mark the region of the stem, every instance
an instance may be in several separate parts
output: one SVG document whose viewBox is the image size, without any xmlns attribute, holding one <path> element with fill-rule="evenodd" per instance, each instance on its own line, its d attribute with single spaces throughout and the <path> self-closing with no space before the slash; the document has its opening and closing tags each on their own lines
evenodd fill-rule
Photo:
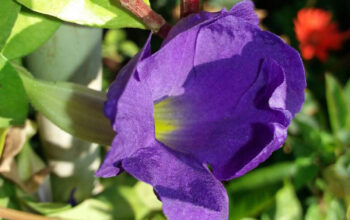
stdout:
<svg viewBox="0 0 350 220">
<path fill-rule="evenodd" d="M 17 220 L 21 219 L 30 220 L 58 220 L 57 218 L 53 218 L 45 217 L 38 215 L 28 213 L 20 211 L 7 208 L 0 207 L 0 217 L 3 218 L 11 220 Z"/>
<path fill-rule="evenodd" d="M 170 29 L 170 26 L 163 17 L 154 11 L 142 0 L 120 0 L 121 5 L 128 10 L 137 17 L 141 19 L 143 22 L 150 30 L 158 35 L 163 38 L 167 35 Z"/>
<path fill-rule="evenodd" d="M 200 10 L 200 0 L 181 0 L 181 18 L 188 16 L 190 14 L 194 13 L 198 13 Z"/>
</svg>

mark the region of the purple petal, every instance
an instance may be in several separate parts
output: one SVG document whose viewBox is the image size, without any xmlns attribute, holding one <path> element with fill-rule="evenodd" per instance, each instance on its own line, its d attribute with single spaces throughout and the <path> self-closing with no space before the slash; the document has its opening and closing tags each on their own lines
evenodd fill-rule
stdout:
<svg viewBox="0 0 350 220">
<path fill-rule="evenodd" d="M 205 65 L 198 66 L 190 75 L 184 86 L 185 92 L 182 96 L 172 97 L 164 100 L 155 106 L 155 114 L 157 138 L 169 147 L 181 152 L 186 152 L 196 156 L 200 161 L 211 164 L 215 176 L 222 180 L 227 180 L 244 174 L 266 159 L 271 153 L 282 145 L 286 137 L 286 129 L 291 119 L 291 114 L 285 107 L 286 85 L 284 72 L 275 60 L 268 59 L 256 64 L 256 69 L 249 70 L 246 65 L 247 60 L 238 56 L 234 59 L 223 60 Z M 163 121 L 174 122 L 175 127 L 171 132 L 159 133 L 158 123 Z M 252 78 L 251 83 L 245 83 L 244 79 Z M 215 74 L 211 71 L 213 67 L 217 67 Z"/>
<path fill-rule="evenodd" d="M 163 203 L 163 211 L 168 218 L 174 220 L 181 220 L 185 219 L 190 220 L 213 220 L 224 220 L 228 219 L 228 200 L 226 192 L 222 184 L 201 164 L 197 160 L 190 156 L 180 153 L 168 149 L 158 142 L 155 142 L 152 146 L 141 149 L 127 159 L 123 160 L 123 168 L 129 173 L 139 179 L 152 185 L 155 191 Z"/>
<path fill-rule="evenodd" d="M 154 139 L 153 101 L 151 92 L 149 88 L 144 82 L 140 81 L 135 66 L 139 61 L 150 55 L 150 41 L 151 37 L 150 36 L 145 46 L 140 53 L 133 58 L 119 73 L 116 79 L 111 86 L 108 93 L 108 99 L 105 105 L 105 115 L 111 119 L 113 127 L 117 134 L 113 141 L 111 148 L 107 154 L 103 163 L 95 175 L 105 177 L 109 177 L 117 175 L 121 171 L 120 164 L 122 159 L 132 154 L 138 149 L 149 145 Z"/>
<path fill-rule="evenodd" d="M 272 152 L 280 147 L 286 138 L 286 129 L 292 117 L 299 111 L 304 100 L 305 76 L 301 60 L 298 53 L 276 36 L 268 32 L 262 31 L 256 26 L 233 16 L 225 16 L 210 23 L 200 28 L 197 35 L 195 48 L 180 47 L 186 44 L 184 40 L 187 35 L 180 35 L 163 47 L 160 51 L 163 57 L 153 56 L 144 60 L 139 71 L 147 71 L 152 74 L 147 78 L 153 93 L 157 93 L 156 99 L 169 96 L 155 106 L 156 137 L 167 146 L 178 151 L 190 153 L 203 162 L 212 165 L 215 176 L 222 180 L 230 179 L 244 174 L 266 159 Z M 177 60 L 171 55 L 177 48 L 181 48 L 178 57 L 185 56 Z M 153 65 L 153 69 L 143 69 L 149 61 Z M 194 60 L 186 60 L 191 54 Z M 165 129 L 158 125 L 166 125 Z"/>
<path fill-rule="evenodd" d="M 253 24 L 258 25 L 259 21 L 258 17 L 254 10 L 255 7 L 253 2 L 249 0 L 244 0 L 234 5 L 230 11 L 223 9 L 218 12 L 209 12 L 203 11 L 197 14 L 192 14 L 182 19 L 172 28 L 167 37 L 162 44 L 164 45 L 174 38 L 176 36 L 181 33 L 186 31 L 198 25 L 204 25 L 204 24 L 220 18 L 224 16 L 232 15 L 236 17 L 241 18 Z"/>
<path fill-rule="evenodd" d="M 230 14 L 243 19 L 253 24 L 258 25 L 259 25 L 259 19 L 257 15 L 254 10 L 255 7 L 253 2 L 249 0 L 244 0 L 234 5 L 234 7 L 230 10 Z"/>
<path fill-rule="evenodd" d="M 286 76 L 287 85 L 286 108 L 291 112 L 293 116 L 300 110 L 304 100 L 304 90 L 306 86 L 305 75 L 301 59 L 297 51 L 282 41 L 278 36 L 266 31 L 262 31 L 256 26 L 245 22 L 232 16 L 226 16 L 202 28 L 198 34 L 196 50 L 195 54 L 194 67 L 204 64 L 208 64 L 215 73 L 215 64 L 209 64 L 220 59 L 233 59 L 237 56 L 241 56 L 244 63 L 238 65 L 242 72 L 240 75 L 242 76 L 241 83 L 250 83 L 254 78 L 258 71 L 258 67 L 261 63 L 261 59 L 272 58 L 279 64 L 284 71 Z"/>
<path fill-rule="evenodd" d="M 189 16 L 181 20 L 173 27 L 168 36 L 164 41 L 162 49 L 148 58 L 146 62 L 141 62 L 137 67 L 140 73 L 141 78 L 147 81 L 152 91 L 153 99 L 158 100 L 166 96 L 172 96 L 182 94 L 183 92 L 182 86 L 193 66 L 194 62 L 198 34 L 202 27 L 205 27 L 216 21 L 219 21 L 226 17 L 232 17 L 242 19 L 255 24 L 257 17 L 254 11 L 254 4 L 250 1 L 244 1 L 237 4 L 228 12 L 224 10 L 215 13 L 203 12 Z M 231 38 L 227 38 L 229 45 L 231 42 Z M 218 51 L 223 50 L 220 47 Z"/>
</svg>

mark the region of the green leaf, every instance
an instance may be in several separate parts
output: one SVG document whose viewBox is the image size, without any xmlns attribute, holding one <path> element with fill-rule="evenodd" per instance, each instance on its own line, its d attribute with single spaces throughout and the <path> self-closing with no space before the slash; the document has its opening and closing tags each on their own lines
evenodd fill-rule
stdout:
<svg viewBox="0 0 350 220">
<path fill-rule="evenodd" d="M 234 181 L 231 181 L 229 185 L 227 186 L 227 190 L 231 192 L 235 192 L 244 190 L 248 191 L 256 188 L 261 187 L 279 182 L 281 182 L 286 178 L 293 177 L 296 173 L 297 167 L 294 163 L 290 162 L 285 162 L 283 163 L 275 164 L 264 168 L 260 168 L 253 171 L 249 173 L 244 176 L 239 178 Z"/>
<path fill-rule="evenodd" d="M 251 217 L 256 215 L 268 207 L 272 205 L 275 199 L 275 195 L 279 188 L 279 184 L 274 184 L 272 185 L 268 185 L 264 187 L 255 188 L 250 190 L 244 191 L 239 192 L 239 191 L 233 193 L 229 193 L 230 201 L 229 206 L 230 204 L 230 209 L 229 213 L 230 215 L 229 220 L 240 220 L 245 217 Z"/>
<path fill-rule="evenodd" d="M 302 218 L 302 208 L 300 203 L 297 197 L 296 196 L 293 186 L 290 182 L 286 182 L 284 187 L 280 190 L 278 192 L 276 195 L 276 214 L 275 219 L 278 220 L 301 220 Z"/>
<path fill-rule="evenodd" d="M 92 26 L 96 27 L 111 28 L 121 28 L 126 27 L 141 28 L 145 28 L 141 21 L 121 7 L 119 1 L 101 0 L 78 0 L 80 1 L 72 0 L 16 0 L 21 4 L 30 9 L 37 12 L 49 15 L 54 16 L 62 20 L 78 24 Z"/>
<path fill-rule="evenodd" d="M 24 201 L 26 205 L 35 211 L 41 214 L 46 215 L 55 214 L 53 213 L 62 212 L 68 210 L 72 208 L 71 205 L 64 203 L 50 203 L 46 202 L 42 203 L 33 202 L 28 200 L 21 200 Z"/>
<path fill-rule="evenodd" d="M 344 90 L 345 96 L 345 100 L 348 108 L 348 112 L 350 112 L 350 80 L 348 80 L 345 86 Z"/>
<path fill-rule="evenodd" d="M 0 117 L 2 118 L 1 122 L 5 122 L 4 118 L 11 119 L 10 124 L 23 124 L 25 119 L 27 115 L 28 108 L 27 101 L 24 89 L 21 80 L 18 76 L 16 71 L 4 56 L 0 52 Z"/>
<path fill-rule="evenodd" d="M 33 106 L 46 117 L 59 127 L 72 135 L 85 140 L 109 146 L 115 134 L 112 129 L 109 120 L 103 115 L 103 108 L 106 97 L 105 93 L 93 90 L 83 86 L 71 83 L 61 82 L 50 82 L 33 79 L 23 68 L 16 66 L 22 80 L 26 92 Z"/>
<path fill-rule="evenodd" d="M 347 129 L 350 130 L 349 112 L 348 109 L 345 99 L 344 91 L 334 77 L 328 74 L 326 76 L 326 96 L 328 109 L 329 111 L 331 126 L 334 134 L 336 134 L 343 129 Z"/>
<path fill-rule="evenodd" d="M 214 6 L 215 7 L 221 7 L 219 8 L 225 7 L 227 9 L 233 8 L 231 7 L 241 1 L 243 0 L 209 0 L 209 4 Z"/>
<path fill-rule="evenodd" d="M 326 219 L 324 214 L 321 209 L 317 203 L 313 203 L 315 204 L 310 205 L 305 215 L 305 220 L 316 220 L 314 219 L 320 220 L 324 220 Z"/>
<path fill-rule="evenodd" d="M 0 14 L 0 50 L 2 49 L 6 41 L 9 36 L 17 18 L 17 16 L 20 10 L 20 5 L 13 0 L 3 0 L 1 1 Z"/>
<path fill-rule="evenodd" d="M 0 178 L 0 207 L 6 207 L 14 209 L 18 209 L 20 208 L 18 203 L 16 193 L 14 184 L 5 180 L 5 179 Z"/>
<path fill-rule="evenodd" d="M 59 21 L 41 14 L 30 12 L 32 11 L 22 9 L 19 14 L 10 36 L 7 41 L 5 46 L 1 52 L 9 59 L 13 59 L 17 58 L 22 57 L 29 54 L 35 50 L 48 40 L 55 32 L 60 25 Z"/>
<path fill-rule="evenodd" d="M 329 220 L 339 220 L 346 219 L 346 211 L 342 203 L 337 199 L 335 198 L 330 201 L 327 202 L 327 215 L 326 219 Z"/>
<path fill-rule="evenodd" d="M 74 219 L 78 220 L 93 219 L 115 219 L 132 220 L 151 219 L 147 217 L 154 212 L 159 212 L 161 209 L 161 204 L 153 192 L 153 188 L 145 183 L 139 182 L 133 185 L 122 183 L 123 177 L 129 177 L 124 175 L 123 175 L 118 178 L 112 180 L 112 185 L 108 187 L 100 194 L 92 198 L 84 200 L 83 202 L 69 210 L 55 213 L 49 216 L 58 217 L 65 219 Z M 154 219 L 165 219 L 160 217 Z"/>
<path fill-rule="evenodd" d="M 6 135 L 7 137 L 8 128 L 0 128 L 0 158 L 1 158 L 3 150 L 5 143 Z"/>
<path fill-rule="evenodd" d="M 11 124 L 11 120 L 12 122 L 11 118 L 8 118 L 0 117 L 0 128 L 5 128 L 10 126 Z M 0 83 L 1 85 L 1 81 Z"/>
<path fill-rule="evenodd" d="M 160 210 L 161 208 L 161 203 L 154 194 L 152 186 L 142 182 L 137 182 L 132 188 L 128 187 L 126 187 L 120 188 L 120 192 L 129 203 L 131 206 L 134 212 L 135 216 L 135 220 L 140 220 L 142 219 L 153 210 Z"/>
</svg>

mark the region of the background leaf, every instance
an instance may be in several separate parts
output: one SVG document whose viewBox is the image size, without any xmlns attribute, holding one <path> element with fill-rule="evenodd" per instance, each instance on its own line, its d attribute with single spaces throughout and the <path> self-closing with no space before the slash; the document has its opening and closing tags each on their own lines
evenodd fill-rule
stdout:
<svg viewBox="0 0 350 220">
<path fill-rule="evenodd" d="M 1 158 L 5 142 L 6 136 L 7 136 L 8 128 L 0 128 L 0 158 Z"/>
<path fill-rule="evenodd" d="M 336 134 L 343 129 L 347 129 L 350 130 L 350 121 L 348 109 L 347 104 L 345 100 L 344 92 L 339 84 L 334 77 L 328 74 L 326 76 L 326 94 L 327 104 L 329 112 L 331 125 L 333 131 L 335 135 Z"/>
<path fill-rule="evenodd" d="M 60 25 L 59 21 L 44 15 L 32 12 L 26 9 L 22 8 L 22 9 L 17 18 L 16 22 L 8 39 L 2 51 L 3 54 L 9 59 L 13 59 L 21 57 L 27 55 L 35 50 L 50 38 L 55 32 Z"/>
<path fill-rule="evenodd" d="M 25 90 L 33 106 L 46 117 L 63 130 L 79 138 L 104 145 L 109 145 L 111 142 L 115 134 L 111 127 L 109 120 L 104 116 L 103 111 L 104 102 L 106 99 L 106 94 L 103 92 L 96 91 L 77 84 L 61 82 L 49 82 L 38 80 L 36 80 L 28 75 L 23 68 L 17 68 L 24 85 Z"/>
<path fill-rule="evenodd" d="M 0 50 L 1 50 L 10 34 L 16 20 L 18 14 L 20 10 L 20 5 L 13 0 L 3 0 L 1 1 L 0 14 Z"/>
<path fill-rule="evenodd" d="M 27 115 L 28 108 L 27 101 L 24 89 L 21 81 L 15 69 L 11 65 L 5 57 L 0 53 L 0 117 L 7 118 L 11 119 L 10 124 L 23 124 L 25 119 Z"/>
<path fill-rule="evenodd" d="M 276 213 L 275 220 L 301 220 L 302 218 L 302 210 L 301 205 L 297 197 L 296 196 L 293 186 L 290 182 L 287 181 L 282 189 L 277 192 L 276 197 Z"/>
<path fill-rule="evenodd" d="M 145 26 L 134 16 L 121 7 L 119 1 L 101 0 L 29 0 L 16 0 L 21 4 L 30 9 L 37 12 L 53 16 L 66 21 L 78 24 L 92 26 L 96 27 L 113 28 L 131 27 L 136 28 L 145 28 Z"/>
</svg>

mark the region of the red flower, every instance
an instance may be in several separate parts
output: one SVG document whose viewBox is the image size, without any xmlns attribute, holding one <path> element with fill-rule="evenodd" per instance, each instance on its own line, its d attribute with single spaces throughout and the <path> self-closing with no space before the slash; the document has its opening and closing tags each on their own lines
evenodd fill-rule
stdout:
<svg viewBox="0 0 350 220">
<path fill-rule="evenodd" d="M 300 43 L 300 47 L 301 53 L 303 58 L 307 60 L 311 59 L 315 56 L 323 62 L 327 60 L 329 50 L 340 50 L 344 39 L 350 34 L 342 33 L 338 30 L 338 24 L 335 22 L 331 22 L 331 13 L 325 10 L 319 9 L 311 9 L 301 9 L 298 13 L 297 17 L 294 21 L 296 36 Z"/>
</svg>

